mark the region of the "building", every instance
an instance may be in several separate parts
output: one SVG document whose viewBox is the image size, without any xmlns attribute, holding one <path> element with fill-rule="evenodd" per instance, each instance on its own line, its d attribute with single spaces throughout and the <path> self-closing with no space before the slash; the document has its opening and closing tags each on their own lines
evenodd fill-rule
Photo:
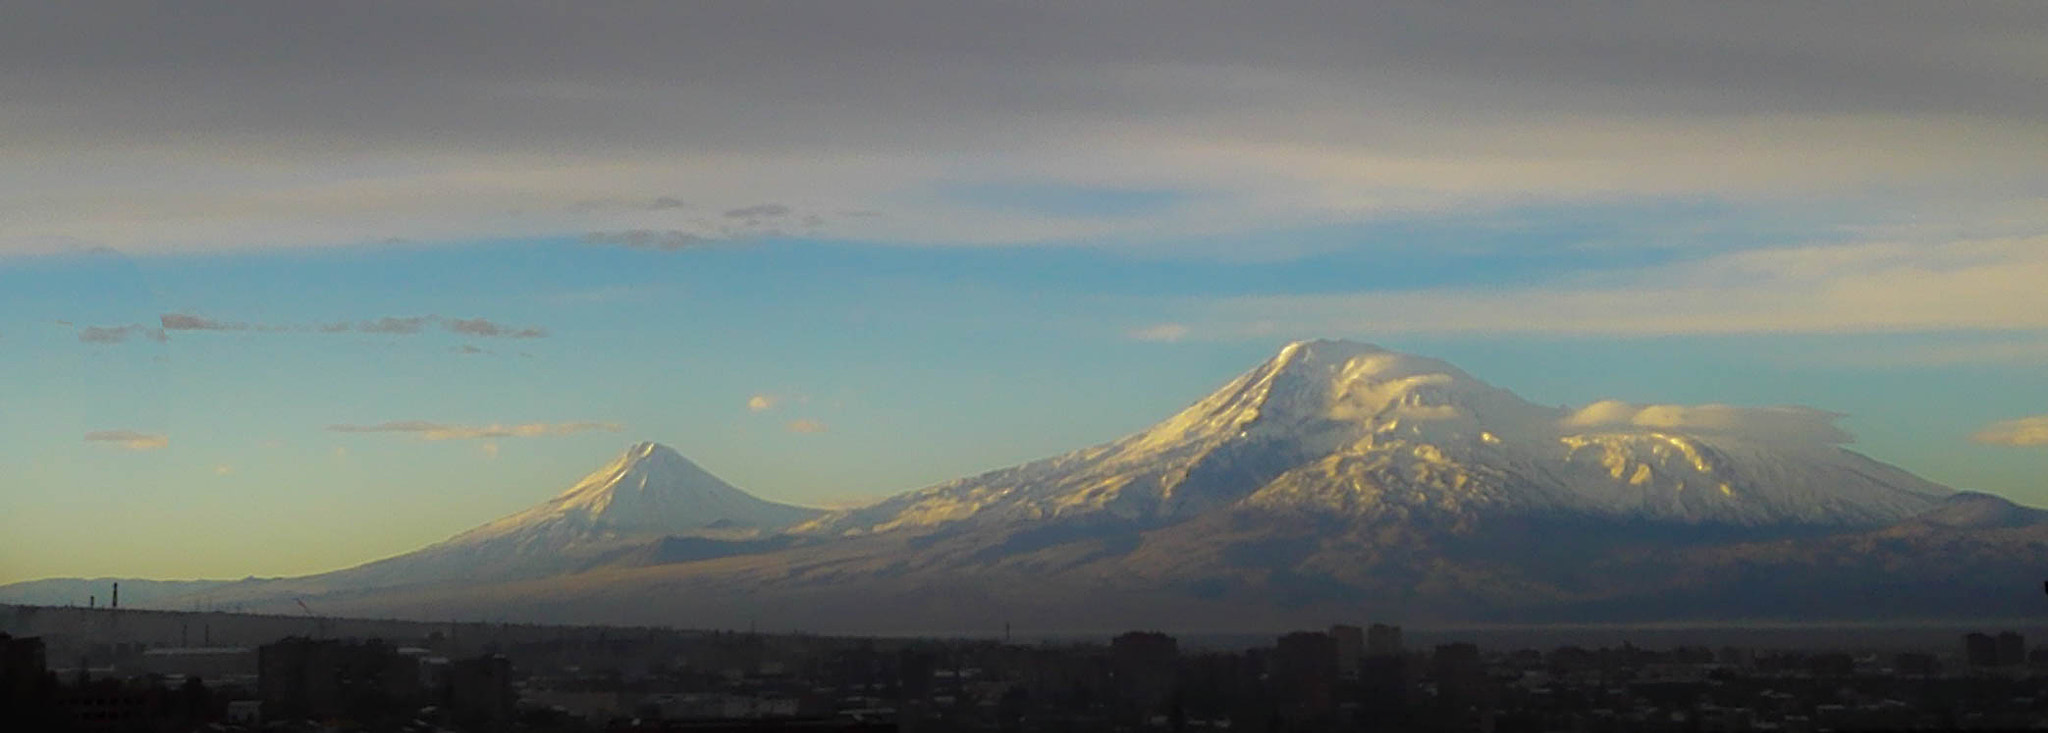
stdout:
<svg viewBox="0 0 2048 733">
<path fill-rule="evenodd" d="M 426 699 L 420 680 L 420 661 L 399 653 L 397 649 L 376 640 L 361 643 L 291 637 L 259 648 L 257 655 L 258 687 L 264 720 L 341 719 L 368 722 L 403 716 L 417 710 Z"/>
<path fill-rule="evenodd" d="M 1293 723 L 1315 721 L 1328 717 L 1334 710 L 1335 690 L 1339 677 L 1337 643 L 1330 634 L 1319 632 L 1293 632 L 1280 637 L 1272 657 L 1270 674 L 1281 717 Z"/>
<path fill-rule="evenodd" d="M 2024 635 L 2011 631 L 2004 631 L 1997 635 L 1994 640 L 1995 656 L 1995 666 L 2004 667 L 2016 667 L 2025 665 L 2027 653 Z"/>
<path fill-rule="evenodd" d="M 1997 666 L 1997 647 L 1995 639 L 1989 635 L 1981 633 L 1971 633 L 1964 636 L 1964 657 L 1968 666 L 1981 668 Z"/>
<path fill-rule="evenodd" d="M 1336 644 L 1338 661 L 1338 672 L 1346 678 L 1354 678 L 1359 674 L 1361 661 L 1366 652 L 1366 642 L 1364 630 L 1356 626 L 1338 624 L 1332 626 L 1328 632 Z"/>
<path fill-rule="evenodd" d="M 1431 659 L 1430 676 L 1438 687 L 1440 699 L 1457 708 L 1484 703 L 1488 697 L 1487 677 L 1480 652 L 1474 644 L 1461 642 L 1436 646 Z"/>
<path fill-rule="evenodd" d="M 56 683 L 48 672 L 44 641 L 36 637 L 16 638 L 0 632 L 0 720 L 23 726 L 27 730 L 54 725 L 56 712 L 52 706 Z"/>
<path fill-rule="evenodd" d="M 447 705 L 451 718 L 466 729 L 485 731 L 509 730 L 513 724 L 517 699 L 512 683 L 512 669 L 510 660 L 502 656 L 493 655 L 478 658 L 456 661 L 448 665 Z"/>
<path fill-rule="evenodd" d="M 1156 715 L 1166 714 L 1174 686 L 1179 655 L 1177 641 L 1173 636 L 1157 632 L 1134 631 L 1119 635 L 1112 640 L 1110 654 L 1113 683 L 1120 713 L 1128 720 L 1143 722 Z"/>
<path fill-rule="evenodd" d="M 210 681 L 255 675 L 257 671 L 256 651 L 242 647 L 164 647 L 144 650 L 136 664 L 138 671 L 147 674 L 200 677 Z"/>
<path fill-rule="evenodd" d="M 1366 633 L 1366 653 L 1371 656 L 1398 656 L 1403 652 L 1402 629 L 1398 626 L 1375 623 L 1370 626 Z"/>
</svg>

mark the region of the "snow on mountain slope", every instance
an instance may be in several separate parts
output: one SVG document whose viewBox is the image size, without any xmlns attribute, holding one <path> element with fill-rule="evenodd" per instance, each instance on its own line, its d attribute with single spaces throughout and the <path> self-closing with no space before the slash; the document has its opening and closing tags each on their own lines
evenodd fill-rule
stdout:
<svg viewBox="0 0 2048 733">
<path fill-rule="evenodd" d="M 1648 405 L 1603 401 L 1577 411 L 1535 405 L 1440 361 L 1341 340 L 1290 343 L 1274 357 L 1188 408 L 1147 430 L 1100 446 L 930 487 L 859 509 L 826 515 L 793 531 L 824 535 L 851 535 L 954 524 L 1044 520 L 1174 522 L 1223 506 L 1365 515 L 1422 508 L 1455 514 L 1482 511 L 1589 515 L 1695 523 L 1875 525 L 1929 509 L 1951 490 L 1842 448 L 1849 437 L 1831 424 L 1836 416 L 1808 408 Z"/>
<path fill-rule="evenodd" d="M 781 529 L 821 514 L 818 510 L 770 502 L 745 493 L 708 472 L 667 446 L 645 442 L 634 445 L 609 465 L 589 475 L 550 501 L 473 529 L 448 540 L 455 544 L 483 542 L 506 536 L 560 536 L 572 540 L 625 535 L 662 535 L 712 531 Z"/>
<path fill-rule="evenodd" d="M 644 441 L 547 502 L 502 518 L 414 552 L 302 580 L 324 589 L 353 589 L 452 580 L 497 580 L 572 572 L 630 545 L 654 542 L 670 535 L 739 540 L 777 531 L 824 513 L 820 510 L 765 501 L 733 487 L 666 446 Z"/>
</svg>

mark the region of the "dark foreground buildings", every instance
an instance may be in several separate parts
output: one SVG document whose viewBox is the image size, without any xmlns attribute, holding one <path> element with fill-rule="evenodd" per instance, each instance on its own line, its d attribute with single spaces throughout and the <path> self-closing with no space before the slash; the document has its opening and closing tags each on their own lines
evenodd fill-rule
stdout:
<svg viewBox="0 0 2048 733">
<path fill-rule="evenodd" d="M 1103 643 L 848 638 L 665 630 L 425 624 L 389 641 L 292 636 L 242 647 L 180 647 L 175 633 L 161 647 L 140 639 L 0 638 L 0 731 L 528 731 L 562 733 L 637 731 L 985 731 L 1005 733 L 1119 731 L 1575 731 L 1584 733 L 2014 728 L 2048 725 L 2048 655 L 2029 653 L 2019 632 L 1975 634 L 1930 651 L 1711 649 L 1702 647 L 1490 648 L 1431 635 L 1405 640 L 1396 626 L 1345 624 L 1269 637 L 1261 644 L 1217 648 L 1151 630 L 1120 634 Z"/>
</svg>

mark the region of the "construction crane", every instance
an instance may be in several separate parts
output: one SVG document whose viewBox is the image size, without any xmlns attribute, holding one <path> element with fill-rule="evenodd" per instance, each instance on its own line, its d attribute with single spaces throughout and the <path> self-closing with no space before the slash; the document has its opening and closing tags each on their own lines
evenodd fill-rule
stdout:
<svg viewBox="0 0 2048 733">
<path fill-rule="evenodd" d="M 306 616 L 314 620 L 316 624 L 316 628 L 317 632 L 315 638 L 324 637 L 326 634 L 326 622 L 324 618 L 314 613 L 301 598 L 294 597 L 294 601 Z"/>
</svg>

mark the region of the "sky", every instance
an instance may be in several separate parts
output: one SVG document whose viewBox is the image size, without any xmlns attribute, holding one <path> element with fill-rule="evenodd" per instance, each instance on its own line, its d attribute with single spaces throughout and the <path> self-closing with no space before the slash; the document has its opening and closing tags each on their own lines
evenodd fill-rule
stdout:
<svg viewBox="0 0 2048 733">
<path fill-rule="evenodd" d="M 640 439 L 665 442 L 743 489 L 780 501 L 839 507 L 1115 438 L 1171 414 L 1298 338 L 1349 338 L 1440 358 L 1538 403 L 1800 405 L 1837 413 L 1854 449 L 1943 483 L 2048 506 L 2048 43 L 2048 6 L 2036 3 L 1157 3 L 108 3 L 13 7 L 0 40 L 0 583 L 47 576 L 236 577 L 315 573 L 407 551 L 547 498 Z"/>
</svg>

